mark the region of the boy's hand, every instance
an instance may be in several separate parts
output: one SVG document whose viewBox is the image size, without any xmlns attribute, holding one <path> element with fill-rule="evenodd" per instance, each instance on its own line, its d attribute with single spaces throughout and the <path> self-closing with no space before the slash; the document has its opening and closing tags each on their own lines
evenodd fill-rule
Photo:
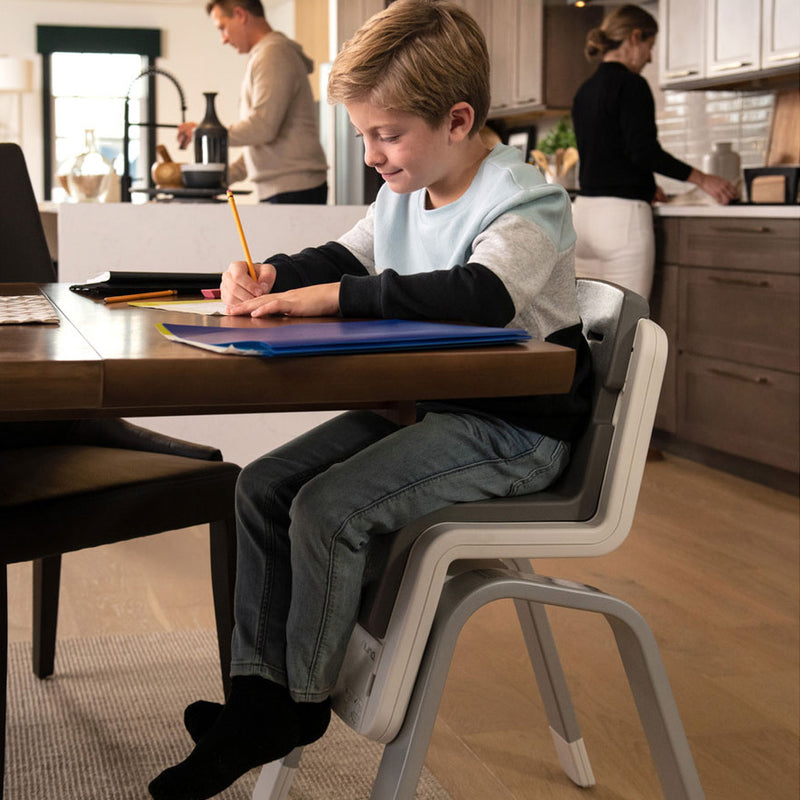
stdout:
<svg viewBox="0 0 800 800">
<path fill-rule="evenodd" d="M 272 315 L 280 315 L 296 317 L 334 316 L 339 314 L 339 283 L 318 284 L 299 288 L 276 294 L 267 294 L 249 299 L 229 308 L 228 313 L 239 315 L 248 314 L 253 317 L 262 317 Z"/>
<path fill-rule="evenodd" d="M 276 274 L 275 268 L 270 264 L 254 264 L 257 280 L 253 281 L 249 274 L 247 263 L 243 261 L 233 261 L 221 278 L 221 299 L 229 308 L 229 313 L 250 313 L 248 312 L 231 312 L 230 309 L 237 306 L 246 301 L 269 293 L 274 285 Z"/>
</svg>

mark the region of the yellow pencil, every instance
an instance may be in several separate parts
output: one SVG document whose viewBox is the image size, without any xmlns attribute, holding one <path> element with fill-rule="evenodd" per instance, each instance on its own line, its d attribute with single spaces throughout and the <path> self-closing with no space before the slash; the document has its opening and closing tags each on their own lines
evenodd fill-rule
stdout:
<svg viewBox="0 0 800 800">
<path fill-rule="evenodd" d="M 117 296 L 111 296 L 104 298 L 104 303 L 108 304 L 110 303 L 127 302 L 170 296 L 178 294 L 177 290 L 165 290 L 142 293 L 132 294 Z"/>
<path fill-rule="evenodd" d="M 255 269 L 251 257 L 241 222 L 236 205 L 233 193 L 229 189 L 227 192 L 227 198 L 231 207 L 237 229 L 239 235 L 251 278 L 255 281 L 257 280 Z"/>
</svg>

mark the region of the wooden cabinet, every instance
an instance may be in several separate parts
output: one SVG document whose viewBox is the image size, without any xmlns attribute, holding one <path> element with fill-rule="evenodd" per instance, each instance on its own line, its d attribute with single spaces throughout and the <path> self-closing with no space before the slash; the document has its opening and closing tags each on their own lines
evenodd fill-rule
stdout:
<svg viewBox="0 0 800 800">
<path fill-rule="evenodd" d="M 800 435 L 798 425 L 800 395 L 800 219 L 667 218 L 657 220 L 658 260 L 651 313 L 668 333 L 670 353 L 656 426 L 681 440 L 795 473 L 800 472 Z"/>
<path fill-rule="evenodd" d="M 794 72 L 800 62 L 800 3 L 794 0 L 665 0 L 659 0 L 659 81 L 663 88 L 700 88 L 739 83 L 757 78 Z"/>
</svg>

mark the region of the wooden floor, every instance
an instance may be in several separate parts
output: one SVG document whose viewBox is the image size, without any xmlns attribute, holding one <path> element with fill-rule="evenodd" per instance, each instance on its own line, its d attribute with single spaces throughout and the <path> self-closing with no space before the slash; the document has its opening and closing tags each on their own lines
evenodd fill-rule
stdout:
<svg viewBox="0 0 800 800">
<path fill-rule="evenodd" d="M 625 599 L 645 615 L 658 640 L 708 800 L 797 800 L 800 789 L 798 754 L 798 608 L 799 518 L 798 499 L 669 455 L 661 462 L 649 462 L 633 532 L 619 551 L 599 559 L 537 562 L 540 573 L 583 581 Z M 559 768 L 511 603 L 499 602 L 482 610 L 469 622 L 459 642 L 427 762 L 454 800 L 647 800 L 662 797 L 609 627 L 600 616 L 562 611 L 550 614 L 597 783 L 593 790 L 580 790 L 569 782 Z M 192 529 L 66 556 L 63 571 L 60 636 L 73 637 L 213 627 L 204 529 Z M 10 639 L 30 638 L 30 565 L 10 567 Z"/>
</svg>

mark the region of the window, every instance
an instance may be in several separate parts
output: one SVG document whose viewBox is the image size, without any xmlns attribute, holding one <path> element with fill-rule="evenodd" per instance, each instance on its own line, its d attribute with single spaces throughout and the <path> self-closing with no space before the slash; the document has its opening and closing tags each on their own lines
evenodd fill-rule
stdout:
<svg viewBox="0 0 800 800">
<path fill-rule="evenodd" d="M 43 59 L 44 199 L 64 200 L 66 193 L 58 178 L 58 166 L 85 149 L 85 130 L 93 129 L 100 152 L 112 162 L 118 175 L 123 173 L 124 112 L 127 95 L 130 122 L 128 156 L 131 165 L 129 173 L 133 180 L 146 180 L 155 146 L 155 129 L 137 124 L 155 118 L 155 83 L 152 74 L 134 80 L 152 66 L 156 57 L 160 55 L 160 31 L 151 29 L 126 29 L 93 27 L 37 26 L 37 44 Z"/>
</svg>

